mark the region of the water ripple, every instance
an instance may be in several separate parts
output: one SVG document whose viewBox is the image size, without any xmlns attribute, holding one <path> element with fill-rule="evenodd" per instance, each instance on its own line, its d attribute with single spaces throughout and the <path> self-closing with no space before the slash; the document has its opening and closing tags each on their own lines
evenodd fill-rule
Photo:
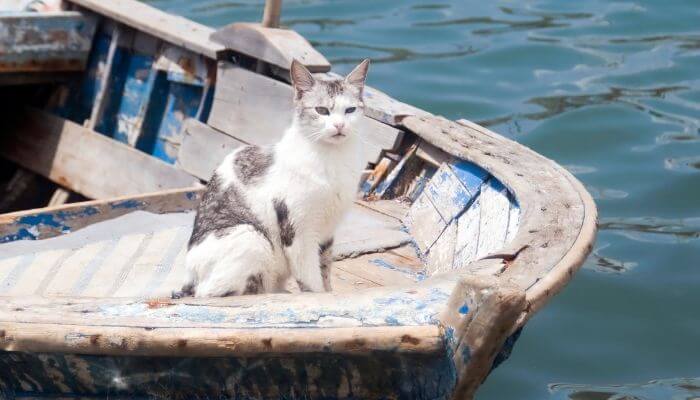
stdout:
<svg viewBox="0 0 700 400">
<path fill-rule="evenodd" d="M 686 241 L 700 238 L 700 218 L 687 218 L 675 220 L 653 217 L 635 217 L 631 218 L 602 218 L 599 224 L 599 229 L 615 231 L 619 232 L 631 239 L 646 242 L 675 242 L 679 240 Z"/>
<path fill-rule="evenodd" d="M 664 163 L 665 168 L 669 170 L 685 172 L 700 172 L 700 156 L 693 157 L 687 157 L 671 158 L 667 158 Z"/>
<path fill-rule="evenodd" d="M 549 389 L 556 399 L 583 400 L 668 400 L 672 399 L 681 400 L 692 400 L 700 398 L 700 378 L 676 378 L 678 379 L 656 380 L 641 384 L 611 385 L 594 385 L 558 383 L 549 385 Z"/>
<path fill-rule="evenodd" d="M 441 52 L 420 52 L 405 48 L 397 48 L 376 46 L 363 44 L 339 41 L 330 41 L 326 42 L 316 41 L 312 41 L 313 45 L 321 48 L 325 47 L 330 48 L 347 48 L 375 51 L 386 55 L 372 56 L 372 64 L 396 62 L 419 59 L 435 59 L 459 57 L 466 55 L 477 53 L 477 50 L 470 47 L 456 46 L 458 50 Z M 333 64 L 352 64 L 360 62 L 364 57 L 337 57 L 328 60 Z"/>
</svg>

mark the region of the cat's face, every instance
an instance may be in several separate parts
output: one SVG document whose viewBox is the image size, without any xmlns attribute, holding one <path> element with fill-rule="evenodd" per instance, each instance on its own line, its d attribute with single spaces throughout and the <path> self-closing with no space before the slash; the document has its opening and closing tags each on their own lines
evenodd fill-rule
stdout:
<svg viewBox="0 0 700 400">
<path fill-rule="evenodd" d="M 362 94 L 369 63 L 369 60 L 363 60 L 345 79 L 329 80 L 315 79 L 303 65 L 295 60 L 292 64 L 290 71 L 294 90 L 295 122 L 298 130 L 310 140 L 333 144 L 343 143 L 350 138 L 359 134 L 357 127 L 363 114 L 363 107 Z"/>
</svg>

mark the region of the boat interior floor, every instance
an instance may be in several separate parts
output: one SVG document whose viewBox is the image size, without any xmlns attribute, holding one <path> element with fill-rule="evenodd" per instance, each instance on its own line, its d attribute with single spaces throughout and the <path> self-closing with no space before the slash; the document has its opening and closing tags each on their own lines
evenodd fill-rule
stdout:
<svg viewBox="0 0 700 400">
<path fill-rule="evenodd" d="M 135 211 L 116 218 L 94 224 L 79 230 L 44 240 L 18 241 L 0 245 L 0 296 L 17 296 L 126 297 L 147 298 L 164 297 L 181 287 L 184 274 L 186 246 L 193 224 L 194 212 L 162 214 Z M 332 284 L 334 291 L 344 292 L 379 286 L 402 285 L 420 280 L 424 275 L 424 268 L 401 221 L 408 209 L 408 204 L 389 199 L 371 202 L 357 201 L 341 224 L 335 236 Z M 299 291 L 291 278 L 287 290 L 293 292 Z"/>
</svg>

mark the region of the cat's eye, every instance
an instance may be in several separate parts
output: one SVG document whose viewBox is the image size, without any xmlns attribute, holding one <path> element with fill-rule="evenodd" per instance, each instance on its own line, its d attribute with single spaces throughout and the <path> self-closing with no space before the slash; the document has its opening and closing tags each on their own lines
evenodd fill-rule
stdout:
<svg viewBox="0 0 700 400">
<path fill-rule="evenodd" d="M 346 114 L 350 114 L 356 111 L 356 107 L 348 107 L 350 108 L 346 108 L 345 112 Z"/>
<path fill-rule="evenodd" d="M 318 114 L 323 115 L 329 115 L 330 113 L 328 108 L 324 107 L 316 107 L 315 109 Z"/>
</svg>

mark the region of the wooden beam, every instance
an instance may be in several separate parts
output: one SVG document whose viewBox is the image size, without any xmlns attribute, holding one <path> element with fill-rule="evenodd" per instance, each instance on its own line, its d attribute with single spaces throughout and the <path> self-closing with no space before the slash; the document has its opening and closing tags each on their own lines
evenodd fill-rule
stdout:
<svg viewBox="0 0 700 400">
<path fill-rule="evenodd" d="M 90 198 L 104 198 L 143 193 L 173 188 L 187 187 L 196 183 L 192 176 L 146 154 L 74 123 L 38 110 L 25 110 L 6 117 L 7 129 L 4 135 L 0 136 L 0 155 L 71 190 Z"/>
<path fill-rule="evenodd" d="M 0 15 L 0 70 L 0 74 L 15 73 L 45 73 L 79 71 L 84 70 L 87 60 L 96 26 L 96 18 L 84 15 L 78 12 L 61 12 L 46 14 L 27 12 Z"/>
<path fill-rule="evenodd" d="M 327 59 L 320 53 L 303 37 L 294 30 L 271 28 L 254 23 L 233 23 L 213 33 L 211 39 L 229 49 L 260 60 L 287 71 L 289 70 L 293 59 L 296 59 L 307 67 L 312 72 L 326 72 L 330 70 L 331 66 Z"/>
<path fill-rule="evenodd" d="M 94 130 L 98 122 L 102 117 L 107 102 L 106 94 L 110 88 L 110 77 L 111 77 L 114 64 L 114 60 L 118 45 L 120 40 L 121 32 L 119 25 L 115 24 L 112 30 L 111 42 L 108 51 L 106 62 L 101 72 L 101 75 L 98 87 L 99 89 L 95 97 L 89 120 L 87 122 L 87 128 L 93 130 Z"/>
<path fill-rule="evenodd" d="M 148 33 L 165 41 L 217 60 L 225 52 L 225 48 L 219 44 L 213 42 L 208 38 L 214 30 L 208 27 L 179 16 L 173 15 L 157 9 L 139 1 L 133 0 L 67 0 L 69 2 L 77 5 L 141 31 Z"/>
<path fill-rule="evenodd" d="M 184 170 L 192 175 L 204 180 L 209 180 L 216 169 L 226 155 L 237 148 L 247 144 L 194 119 L 188 119 L 183 124 L 182 142 L 179 151 L 177 165 Z"/>
</svg>

